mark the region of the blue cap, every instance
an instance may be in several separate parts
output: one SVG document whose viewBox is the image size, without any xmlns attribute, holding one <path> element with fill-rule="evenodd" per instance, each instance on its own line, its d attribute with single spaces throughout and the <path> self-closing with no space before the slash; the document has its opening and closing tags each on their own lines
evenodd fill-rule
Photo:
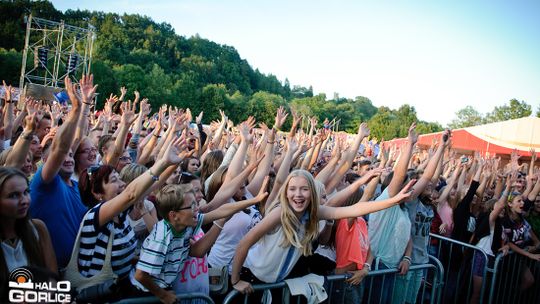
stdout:
<svg viewBox="0 0 540 304">
<path fill-rule="evenodd" d="M 66 91 L 61 91 L 55 94 L 54 95 L 55 99 L 61 104 L 65 105 L 69 99 L 69 97 Z"/>
</svg>

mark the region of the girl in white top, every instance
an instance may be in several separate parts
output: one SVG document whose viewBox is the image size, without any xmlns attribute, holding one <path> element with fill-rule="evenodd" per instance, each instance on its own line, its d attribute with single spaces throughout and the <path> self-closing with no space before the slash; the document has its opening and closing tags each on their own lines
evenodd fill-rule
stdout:
<svg viewBox="0 0 540 304">
<path fill-rule="evenodd" d="M 0 282 L 2 282 L 0 288 L 0 302 L 7 302 L 8 280 L 10 276 L 10 272 L 19 267 L 34 266 L 45 268 L 56 274 L 57 272 L 57 266 L 55 254 L 53 249 L 48 231 L 45 225 L 41 220 L 35 219 L 30 219 L 28 211 L 30 206 L 30 199 L 28 181 L 24 173 L 16 168 L 8 167 L 0 167 L 0 218 L 2 223 L 0 226 Z"/>
<path fill-rule="evenodd" d="M 267 215 L 260 223 L 250 230 L 238 245 L 233 262 L 231 281 L 234 288 L 243 293 L 252 293 L 253 289 L 250 283 L 244 280 L 249 280 L 251 274 L 259 281 L 270 283 L 282 280 L 290 273 L 294 265 L 301 255 L 312 255 L 312 242 L 317 238 L 319 220 L 327 220 L 356 217 L 390 207 L 409 198 L 413 180 L 408 184 L 394 197 L 376 202 L 358 203 L 352 206 L 336 208 L 319 205 L 320 196 L 318 195 L 312 175 L 304 170 L 294 170 L 288 177 L 280 192 L 278 200 L 273 206 L 269 206 Z"/>
</svg>

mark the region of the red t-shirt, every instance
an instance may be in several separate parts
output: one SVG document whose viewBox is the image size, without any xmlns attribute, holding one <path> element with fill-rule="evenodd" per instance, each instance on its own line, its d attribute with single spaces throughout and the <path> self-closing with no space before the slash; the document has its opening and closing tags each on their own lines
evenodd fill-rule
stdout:
<svg viewBox="0 0 540 304">
<path fill-rule="evenodd" d="M 368 256 L 369 244 L 368 230 L 366 222 L 363 218 L 359 217 L 353 223 L 353 225 L 349 228 L 347 219 L 342 219 L 338 221 L 335 239 L 336 251 L 336 268 L 342 268 L 356 262 L 357 270 L 361 270 Z"/>
</svg>

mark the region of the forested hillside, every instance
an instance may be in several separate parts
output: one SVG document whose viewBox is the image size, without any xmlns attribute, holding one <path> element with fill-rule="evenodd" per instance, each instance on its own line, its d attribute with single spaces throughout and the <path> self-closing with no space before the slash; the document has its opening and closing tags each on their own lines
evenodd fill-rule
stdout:
<svg viewBox="0 0 540 304">
<path fill-rule="evenodd" d="M 90 23 L 97 28 L 97 38 L 94 48 L 92 71 L 99 86 L 100 96 L 107 96 L 111 93 L 119 94 L 120 86 L 126 86 L 131 94 L 135 89 L 149 99 L 154 108 L 164 103 L 184 108 L 189 107 L 195 113 L 204 111 L 206 120 L 219 118 L 219 109 L 224 109 L 229 117 L 236 122 L 253 115 L 258 121 L 271 122 L 276 109 L 281 105 L 293 108 L 307 116 L 317 116 L 320 123 L 327 117 L 330 121 L 335 117 L 340 120 L 340 130 L 355 132 L 359 122 L 370 120 L 373 136 L 388 138 L 405 136 L 408 124 L 417 119 L 414 107 L 405 105 L 395 111 L 384 107 L 376 108 L 367 97 L 341 98 L 329 99 L 323 94 L 314 96 L 312 87 L 291 85 L 287 79 L 282 82 L 274 76 L 252 68 L 233 46 L 221 45 L 197 36 L 185 37 L 178 33 L 167 23 L 156 23 L 151 18 L 140 15 L 117 14 L 76 10 L 58 11 L 49 1 L 1 1 L 0 6 L 0 77 L 10 83 L 18 85 L 25 30 L 24 15 L 31 12 L 34 16 L 57 21 L 64 20 L 67 24 L 85 27 Z M 420 122 L 419 129 L 422 133 L 441 130 L 440 124 Z"/>
</svg>

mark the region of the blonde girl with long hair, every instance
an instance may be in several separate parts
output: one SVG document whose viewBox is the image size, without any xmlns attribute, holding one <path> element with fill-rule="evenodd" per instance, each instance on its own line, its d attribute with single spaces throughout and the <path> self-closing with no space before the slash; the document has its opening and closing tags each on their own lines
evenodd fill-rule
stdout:
<svg viewBox="0 0 540 304">
<path fill-rule="evenodd" d="M 408 199 L 411 194 L 410 190 L 415 181 L 410 182 L 394 197 L 383 200 L 368 202 L 360 202 L 348 207 L 336 207 L 320 206 L 320 197 L 311 174 L 304 170 L 296 170 L 290 173 L 280 192 L 277 204 L 273 204 L 268 211 L 267 215 L 261 222 L 248 232 L 238 245 L 233 262 L 231 281 L 234 288 L 243 293 L 250 293 L 254 291 L 250 283 L 271 283 L 283 280 L 288 276 L 301 255 L 307 256 L 312 254 L 312 242 L 317 238 L 319 220 L 332 220 L 345 218 L 356 217 L 388 208 Z"/>
</svg>

